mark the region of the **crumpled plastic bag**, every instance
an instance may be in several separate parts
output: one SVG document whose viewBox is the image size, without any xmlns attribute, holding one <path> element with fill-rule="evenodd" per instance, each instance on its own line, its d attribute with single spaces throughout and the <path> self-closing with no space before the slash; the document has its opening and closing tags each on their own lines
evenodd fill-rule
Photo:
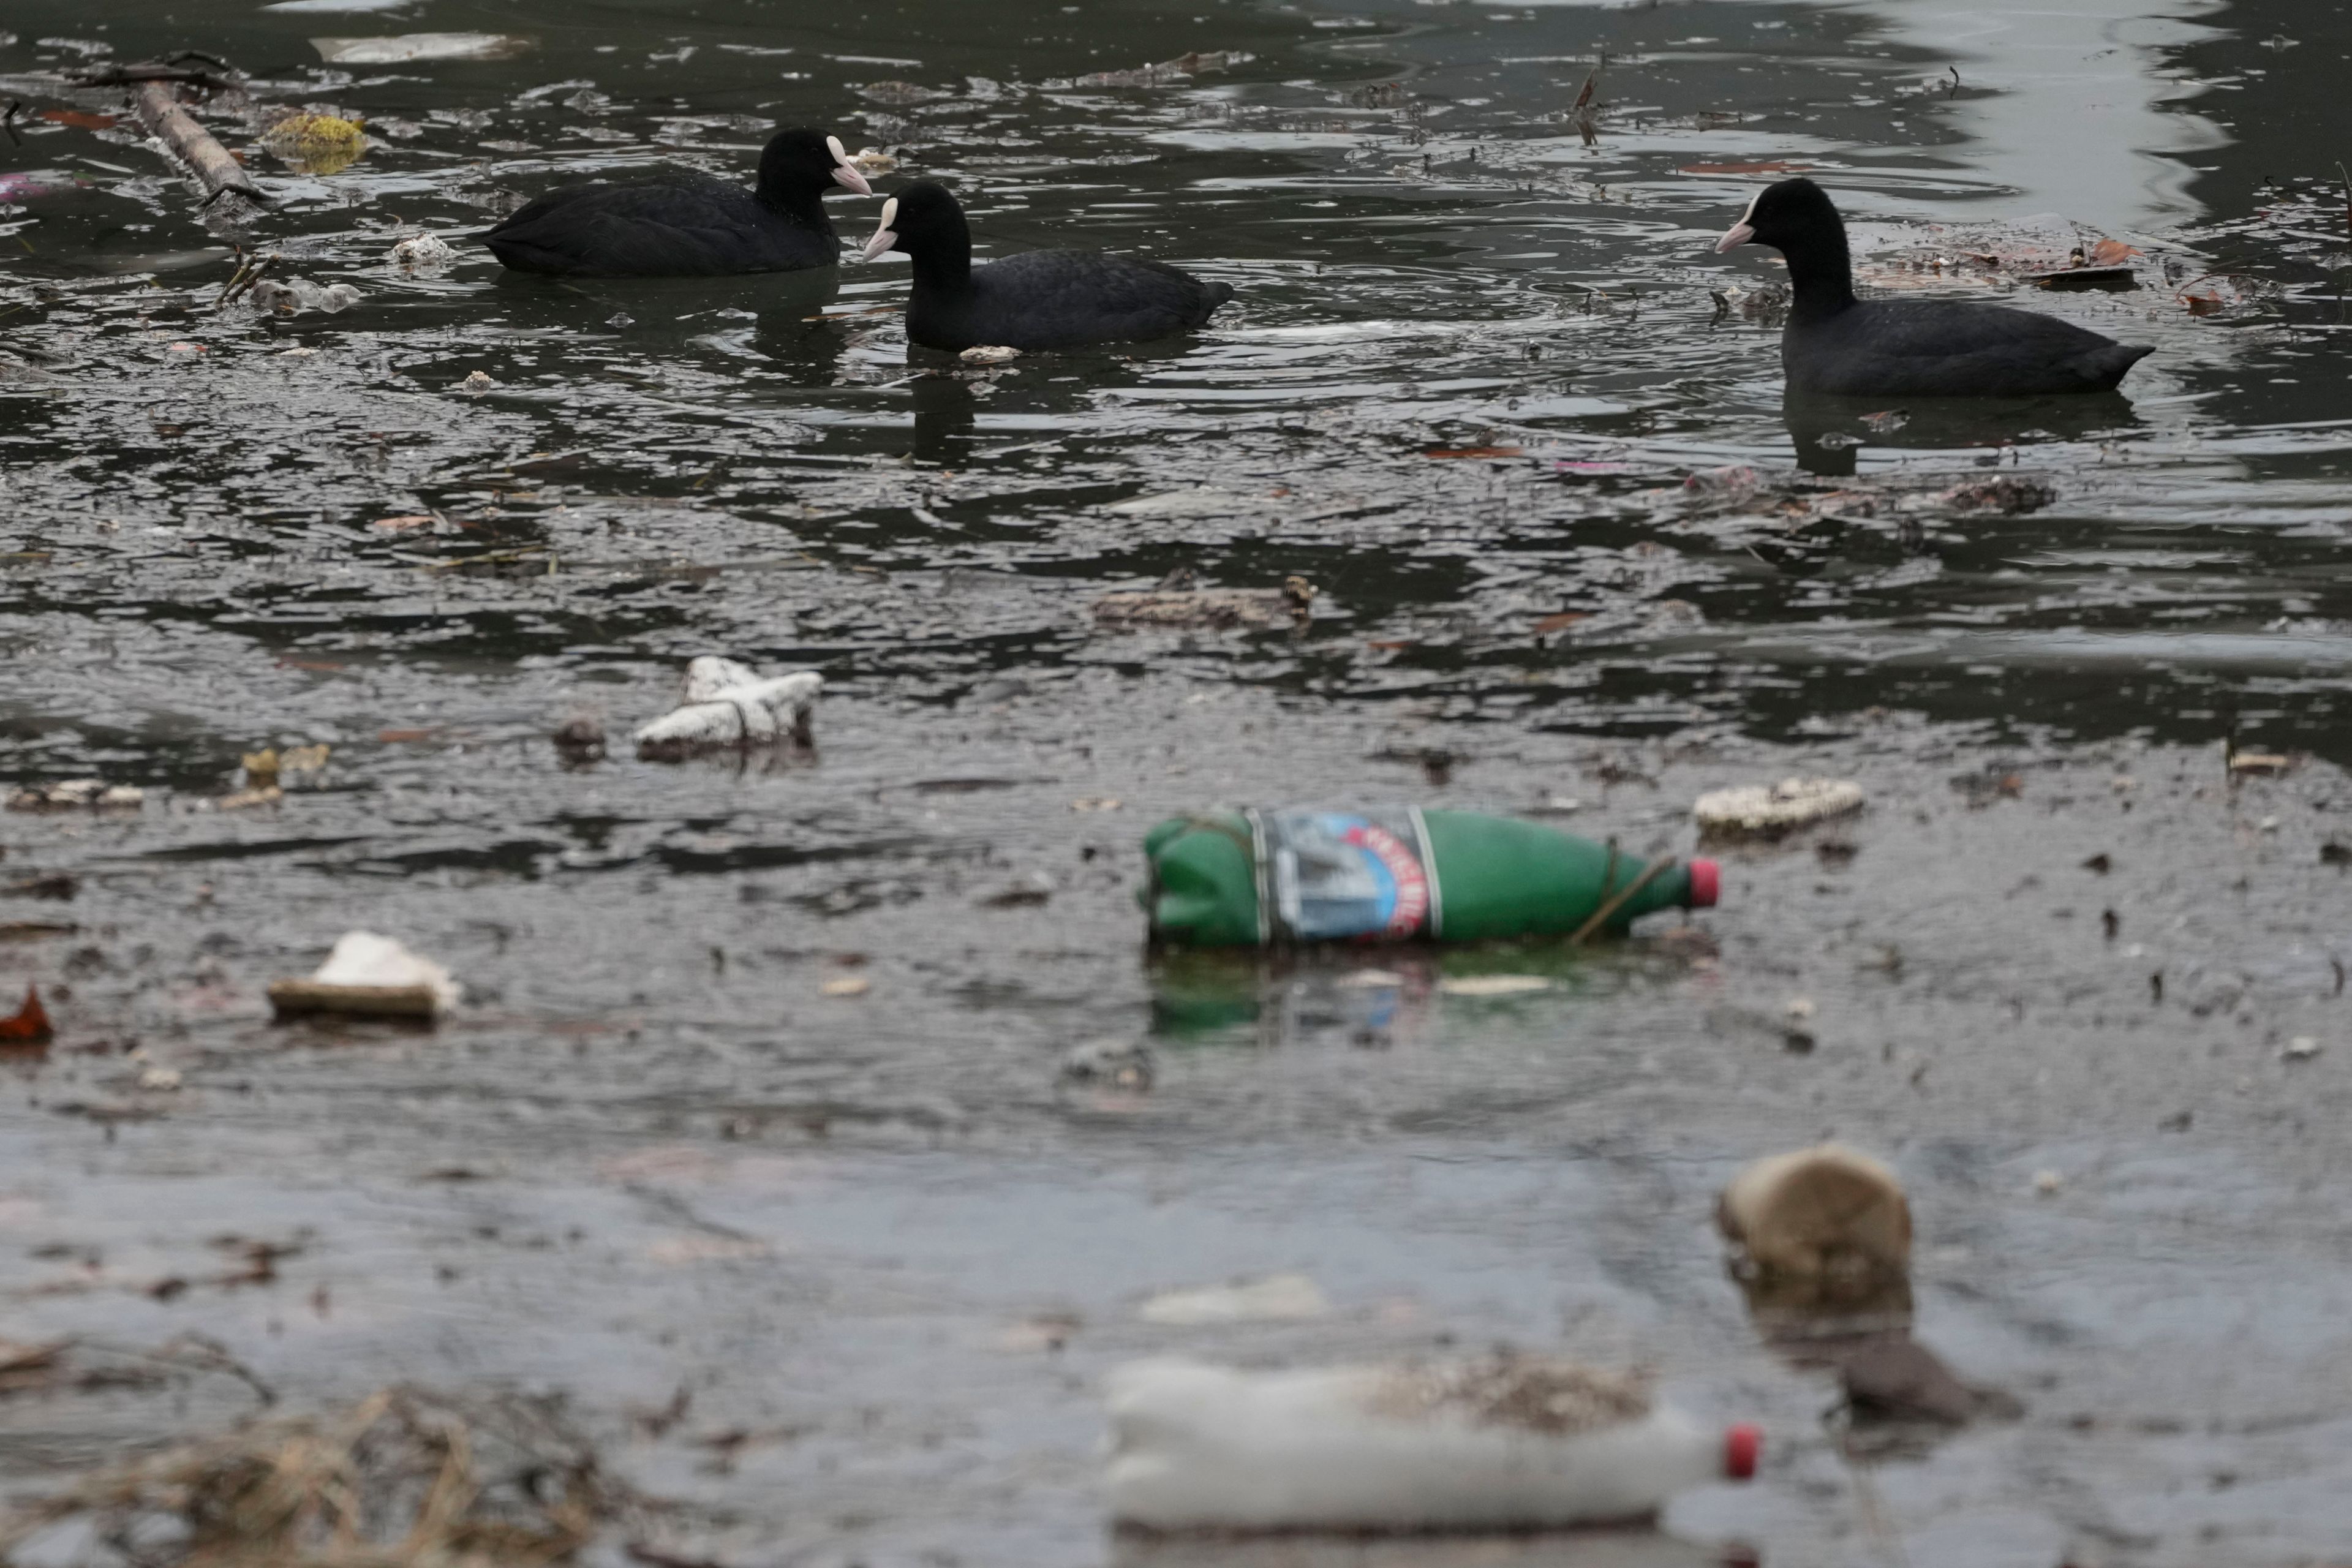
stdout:
<svg viewBox="0 0 2352 1568">
<path fill-rule="evenodd" d="M 765 679 L 745 665 L 719 656 L 701 656 L 689 662 L 682 688 L 680 707 L 635 731 L 634 741 L 640 758 L 668 759 L 715 747 L 772 743 L 790 739 L 806 742 L 811 737 L 811 712 L 824 682 L 820 673 L 803 670 Z"/>
</svg>

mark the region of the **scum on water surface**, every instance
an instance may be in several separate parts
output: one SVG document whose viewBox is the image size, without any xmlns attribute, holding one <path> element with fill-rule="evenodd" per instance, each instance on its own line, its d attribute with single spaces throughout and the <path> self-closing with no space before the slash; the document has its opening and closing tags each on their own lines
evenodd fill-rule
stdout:
<svg viewBox="0 0 2352 1568">
<path fill-rule="evenodd" d="M 639 1489 L 705 1510 L 677 1551 L 727 1561 L 1176 1562 L 1181 1549 L 1101 1541 L 1089 1488 L 1096 1372 L 1153 1349 L 1297 1361 L 1495 1340 L 1659 1363 L 1673 1397 L 1773 1422 L 1786 1468 L 1671 1516 L 1690 1539 L 1752 1541 L 1771 1563 L 1916 1563 L 2305 1561 L 2343 1541 L 2343 1220 L 2323 1200 L 2352 1050 L 2341 1014 L 2346 480 L 2345 203 L 2321 144 L 2340 52 L 2282 4 L 2150 22 L 2119 3 L 1951 39 L 1930 6 L 993 5 L 418 6 L 341 16 L 19 3 L 0 26 L 0 95 L 25 102 L 0 161 L 0 784 L 98 776 L 150 792 L 141 812 L 0 819 L 0 890 L 68 874 L 69 901 L 0 901 L 0 975 L 41 984 L 58 1037 L 0 1102 L 0 1339 L 214 1337 L 293 1403 L 359 1398 L 386 1382 L 512 1382 L 570 1394 Z M 1454 970 L 1550 974 L 1539 994 L 1449 997 L 1425 954 L 1367 986 L 1339 969 L 1147 962 L 1129 893 L 1149 822 L 1212 801 L 1413 799 L 1528 811 L 1679 851 L 1699 792 L 1809 773 L 1861 779 L 1874 807 L 1826 840 L 1734 857 L 1722 909 L 1597 957 L 1465 953 Z M 564 286 L 505 278 L 465 235 L 562 179 L 675 161 L 742 178 L 773 124 L 819 123 L 958 189 L 989 252 L 1074 242 L 1150 251 L 1237 289 L 1197 339 L 976 369 L 905 347 L 891 262 L 815 278 Z M 1755 184 L 1803 167 L 1837 190 L 1880 287 L 2011 288 L 1976 257 L 2128 245 L 2137 289 L 2017 299 L 2158 349 L 2116 400 L 1984 410 L 1783 409 L 1759 259 L 1707 253 Z M 2028 1414 L 1857 1482 L 1814 1422 L 1823 1385 L 1759 1350 L 1704 1230 L 1711 1189 L 1745 1157 L 1830 1131 L 1894 1157 L 1921 1214 L 1920 1332 Z M 256 106 L 361 117 L 366 150 L 331 173 L 279 160 L 234 105 L 208 121 L 280 199 L 268 214 L 208 228 L 173 172 L 65 72 L 187 47 L 236 61 Z M 684 767 L 635 762 L 619 737 L 667 708 L 689 657 L 825 673 L 814 751 Z M 261 992 L 359 924 L 398 933 L 467 983 L 470 1008 L 439 1035 L 268 1025 Z M 50 1481 L 161 1426 L 231 1418 L 245 1385 L 185 1372 L 0 1409 L 6 1486 Z M 1338 1304 L 1323 1320 L 1172 1335 L 1133 1318 L 1152 1289 L 1307 1269 Z M 1318 590 L 1300 625 L 1194 630 L 1106 625 L 1093 605 L 1184 568 L 1216 588 Z M 499 58 L 325 65 L 310 37 L 484 29 L 530 41 Z M 327 742 L 326 768 L 273 805 L 222 812 L 245 752 Z M 1076 1042 L 1150 1036 L 1150 1092 L 1055 1082 Z M 221 1232 L 294 1246 L 266 1285 L 221 1270 Z M 2032 27 L 2082 27 L 2095 93 L 2035 53 Z M 2276 779 L 2223 772 L 2231 741 L 2315 758 Z M 244 246 L 285 291 L 213 310 Z M 584 717 L 616 742 L 600 762 L 548 743 Z M 447 267 L 392 258 L 420 230 L 457 248 Z M 1781 1026 L 1793 998 L 1813 1005 L 1802 1058 Z"/>
</svg>

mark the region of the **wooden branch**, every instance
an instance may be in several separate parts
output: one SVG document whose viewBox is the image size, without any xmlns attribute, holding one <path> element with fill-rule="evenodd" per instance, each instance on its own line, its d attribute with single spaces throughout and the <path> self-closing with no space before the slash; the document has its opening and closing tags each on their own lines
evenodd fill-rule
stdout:
<svg viewBox="0 0 2352 1568">
<path fill-rule="evenodd" d="M 142 128 L 163 142 L 172 153 L 186 165 L 207 189 L 206 206 L 231 189 L 258 205 L 267 205 L 269 199 L 251 180 L 228 152 L 176 101 L 172 85 L 150 79 L 137 84 L 132 94 L 132 107 Z"/>
</svg>

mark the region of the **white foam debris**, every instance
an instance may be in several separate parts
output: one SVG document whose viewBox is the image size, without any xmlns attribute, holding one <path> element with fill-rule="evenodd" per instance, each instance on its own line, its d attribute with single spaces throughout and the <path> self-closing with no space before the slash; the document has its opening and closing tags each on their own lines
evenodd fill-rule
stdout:
<svg viewBox="0 0 2352 1568">
<path fill-rule="evenodd" d="M 1143 1321 L 1168 1326 L 1203 1326 L 1255 1321 L 1304 1321 L 1323 1317 L 1330 1311 L 1330 1302 L 1312 1278 L 1294 1271 L 1232 1284 L 1165 1292 L 1147 1300 L 1137 1311 Z"/>
<path fill-rule="evenodd" d="M 268 996 L 278 1014 L 329 1013 L 432 1019 L 457 1007 L 463 992 L 444 966 L 413 952 L 395 939 L 356 929 L 341 936 L 322 964 L 308 978 L 273 983 Z"/>
<path fill-rule="evenodd" d="M 712 747 L 772 742 L 788 738 L 808 740 L 812 710 L 824 683 L 820 673 L 803 670 L 765 679 L 745 665 L 719 656 L 701 656 L 689 662 L 681 691 L 680 707 L 635 731 L 634 740 L 640 757 L 673 757 Z"/>
<path fill-rule="evenodd" d="M 431 271 L 446 268 L 456 260 L 457 252 L 435 234 L 420 233 L 404 237 L 393 247 L 388 258 L 394 264 L 411 271 Z"/>
<path fill-rule="evenodd" d="M 1719 836 L 1773 836 L 1862 810 L 1867 798 L 1861 785 L 1851 781 L 1819 778 L 1789 778 L 1773 786 L 1741 786 L 1703 794 L 1694 805 L 1694 814 L 1702 833 Z"/>
</svg>

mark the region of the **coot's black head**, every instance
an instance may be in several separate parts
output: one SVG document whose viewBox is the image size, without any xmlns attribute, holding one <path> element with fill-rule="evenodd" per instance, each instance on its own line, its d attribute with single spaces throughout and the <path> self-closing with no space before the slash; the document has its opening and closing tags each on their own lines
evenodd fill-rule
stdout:
<svg viewBox="0 0 2352 1568">
<path fill-rule="evenodd" d="M 1826 192 L 1808 178 L 1799 177 L 1777 183 L 1757 194 L 1740 220 L 1718 242 L 1718 253 L 1752 242 L 1780 250 L 1788 262 L 1791 284 L 1801 303 L 1810 293 L 1830 298 L 1851 296 L 1851 270 L 1843 223 Z"/>
<path fill-rule="evenodd" d="M 929 255 L 970 251 L 969 229 L 960 204 L 945 187 L 932 181 L 919 181 L 888 197 L 876 232 L 864 247 L 864 257 L 869 260 L 893 248 L 902 251 L 919 263 Z"/>
<path fill-rule="evenodd" d="M 772 205 L 797 208 L 812 207 L 835 185 L 870 196 L 870 184 L 851 162 L 839 139 L 814 129 L 793 129 L 778 132 L 765 147 L 760 163 L 758 195 Z"/>
<path fill-rule="evenodd" d="M 1843 242 L 1843 224 L 1825 191 L 1808 178 L 1799 177 L 1777 183 L 1757 194 L 1740 221 L 1723 237 L 1717 248 L 1720 253 L 1748 243 L 1761 244 L 1788 253 L 1826 238 Z"/>
</svg>

